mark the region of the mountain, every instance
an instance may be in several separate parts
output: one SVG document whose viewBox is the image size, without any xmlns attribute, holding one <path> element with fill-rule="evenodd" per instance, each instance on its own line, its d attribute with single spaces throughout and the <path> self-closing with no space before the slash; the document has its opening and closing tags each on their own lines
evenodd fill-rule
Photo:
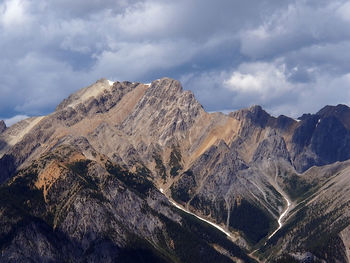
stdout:
<svg viewBox="0 0 350 263">
<path fill-rule="evenodd" d="M 284 116 L 272 117 L 258 105 L 227 114 L 206 112 L 190 91 L 184 91 L 180 82 L 164 77 L 149 84 L 130 82 L 113 82 L 103 79 L 71 95 L 59 104 L 54 112 L 46 116 L 33 117 L 0 129 L 0 234 L 1 262 L 115 262 L 264 262 L 350 262 L 349 201 L 350 181 L 347 176 L 350 168 L 350 108 L 345 105 L 327 106 L 315 114 L 305 114 L 297 120 Z"/>
<path fill-rule="evenodd" d="M 4 132 L 6 129 L 7 128 L 5 122 L 2 120 L 0 120 L 0 133 Z"/>
</svg>

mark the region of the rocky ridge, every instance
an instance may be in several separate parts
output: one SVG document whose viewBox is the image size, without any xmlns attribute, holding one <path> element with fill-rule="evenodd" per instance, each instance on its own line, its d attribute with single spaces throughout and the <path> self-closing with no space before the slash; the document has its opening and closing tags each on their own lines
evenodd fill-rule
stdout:
<svg viewBox="0 0 350 263">
<path fill-rule="evenodd" d="M 6 129 L 7 128 L 5 122 L 2 120 L 0 120 L 0 133 L 3 133 Z"/>
<path fill-rule="evenodd" d="M 40 254 L 26 252 L 28 257 L 35 261 L 47 257 L 48 261 L 75 260 L 83 255 L 86 260 L 93 262 L 99 255 L 97 250 L 101 247 L 108 260 L 131 256 L 124 250 L 131 248 L 130 235 L 142 240 L 141 251 L 155 258 L 169 262 L 188 261 L 181 257 L 184 250 L 177 250 L 176 237 L 168 239 L 174 228 L 193 237 L 214 258 L 222 257 L 228 260 L 254 261 L 244 251 L 255 251 L 254 256 L 269 260 L 287 257 L 297 260 L 308 251 L 316 260 L 329 259 L 329 246 L 338 250 L 341 260 L 348 260 L 346 245 L 349 215 L 345 212 L 348 205 L 347 192 L 336 187 L 348 185 L 346 177 L 350 151 L 349 145 L 350 110 L 346 105 L 327 106 L 315 114 L 303 115 L 299 121 L 284 116 L 272 117 L 258 105 L 228 114 L 206 112 L 191 92 L 183 90 L 179 82 L 165 77 L 148 84 L 102 80 L 69 96 L 48 116 L 30 118 L 5 129 L 0 135 L 0 180 L 3 184 L 1 189 L 7 193 L 18 184 L 31 194 L 23 197 L 23 202 L 29 201 L 28 209 L 18 215 L 12 211 L 13 207 L 2 207 L 1 211 L 17 215 L 6 220 L 8 227 L 1 230 L 3 259 L 17 254 L 16 248 L 22 247 L 33 238 L 34 233 L 41 237 L 35 244 L 44 244 L 45 249 L 32 248 Z M 232 244 L 218 234 L 198 238 L 198 231 L 187 230 L 189 216 L 177 211 L 166 198 L 173 199 L 190 211 L 217 224 L 231 232 L 236 241 Z M 287 193 L 293 205 L 281 229 L 269 240 L 269 236 L 278 226 L 277 219 L 287 206 L 281 191 Z M 48 239 L 52 236 L 75 246 L 65 259 L 59 258 L 60 253 Z M 316 221 L 332 230 L 330 235 L 313 227 Z M 108 223 L 100 220 L 108 216 L 116 222 L 111 228 L 104 229 Z M 17 228 L 18 221 L 33 217 L 24 228 Z M 300 232 L 304 226 L 310 226 L 310 236 Z M 87 226 L 78 226 L 74 218 L 85 218 L 82 223 Z M 121 253 L 109 254 L 113 247 Z M 31 201 L 33 193 L 41 200 Z M 339 194 L 328 201 L 334 191 Z M 40 255 L 44 251 L 51 251 L 49 255 Z M 75 193 L 71 199 L 64 197 L 71 194 Z M 324 203 L 330 208 L 324 211 Z M 111 179 L 113 187 L 107 184 Z"/>
</svg>

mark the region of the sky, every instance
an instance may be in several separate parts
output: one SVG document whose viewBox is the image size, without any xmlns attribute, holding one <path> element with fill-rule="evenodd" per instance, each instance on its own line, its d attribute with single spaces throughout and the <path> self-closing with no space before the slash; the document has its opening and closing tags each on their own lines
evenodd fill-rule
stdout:
<svg viewBox="0 0 350 263">
<path fill-rule="evenodd" d="M 341 103 L 350 105 L 350 1 L 338 0 L 282 0 L 124 0 L 1 0 L 0 5 L 0 118 L 10 124 L 27 116 L 45 115 L 53 111 L 58 103 L 70 94 L 104 77 L 114 81 L 135 81 L 147 83 L 162 77 L 170 77 L 181 81 L 184 89 L 193 91 L 196 97 L 207 111 L 230 111 L 258 104 L 275 116 L 281 114 L 297 117 L 306 112 L 314 113 L 327 104 L 335 105 Z"/>
</svg>

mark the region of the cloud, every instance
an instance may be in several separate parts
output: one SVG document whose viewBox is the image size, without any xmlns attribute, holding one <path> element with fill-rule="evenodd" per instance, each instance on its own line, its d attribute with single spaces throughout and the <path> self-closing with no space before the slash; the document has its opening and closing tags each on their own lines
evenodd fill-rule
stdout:
<svg viewBox="0 0 350 263">
<path fill-rule="evenodd" d="M 333 1 L 323 5 L 308 5 L 308 1 L 299 1 L 289 5 L 286 9 L 280 10 L 264 20 L 264 22 L 257 27 L 247 30 L 241 31 L 241 38 L 242 44 L 241 49 L 242 53 L 255 58 L 265 58 L 270 56 L 274 56 L 282 54 L 292 50 L 297 50 L 306 46 L 318 44 L 332 43 L 350 38 L 350 33 L 345 30 L 348 25 L 346 21 L 342 20 L 337 13 L 342 9 L 342 1 Z M 324 19 L 326 17 L 329 19 Z"/>
<path fill-rule="evenodd" d="M 27 9 L 28 4 L 26 1 L 22 0 L 7 0 L 0 5 L 0 24 L 2 24 L 5 29 L 9 29 L 16 26 L 22 26 L 26 23 L 28 23 L 31 18 L 26 9 Z"/>
<path fill-rule="evenodd" d="M 29 118 L 29 116 L 25 115 L 16 115 L 16 116 L 6 119 L 4 119 L 4 121 L 7 127 L 9 127 L 18 122 L 25 119 Z"/>
<path fill-rule="evenodd" d="M 223 85 L 223 80 L 228 77 L 228 73 L 224 71 L 208 71 L 206 72 L 197 72 L 185 75 L 180 78 L 180 80 L 184 87 L 193 91 L 195 95 L 197 100 L 202 104 L 207 111 L 221 111 L 234 110 L 236 109 L 232 102 L 233 100 L 233 94 L 225 89 Z"/>
<path fill-rule="evenodd" d="M 342 19 L 348 22 L 349 20 L 350 22 L 350 2 L 346 2 L 342 4 L 338 7 L 337 12 Z"/>
<path fill-rule="evenodd" d="M 350 90 L 345 88 L 350 86 L 350 73 L 336 75 L 331 72 L 326 73 L 316 68 L 308 68 L 300 69 L 296 67 L 291 69 L 287 68 L 286 64 L 278 60 L 270 63 L 245 63 L 239 66 L 237 70 L 231 73 L 229 77 L 224 82 L 225 87 L 233 93 L 231 95 L 233 108 L 242 108 L 248 105 L 257 104 L 261 105 L 270 112 L 275 115 L 285 114 L 293 117 L 297 117 L 306 112 L 314 113 L 326 105 L 331 104 L 335 105 L 341 103 L 350 104 Z M 305 78 L 305 74 L 308 81 L 300 81 L 300 78 Z M 299 81 L 295 80 L 299 77 Z"/>
<path fill-rule="evenodd" d="M 257 62 L 253 63 L 245 63 L 241 64 L 237 70 L 233 72 L 229 79 L 224 81 L 224 85 L 229 89 L 244 96 L 245 95 L 252 95 L 256 96 L 258 101 L 265 101 L 272 98 L 278 97 L 287 92 L 291 90 L 294 87 L 287 81 L 286 65 L 283 63 L 270 63 Z"/>
<path fill-rule="evenodd" d="M 114 76 L 113 79 L 122 79 L 141 80 L 147 78 L 148 74 L 153 72 L 157 75 L 157 71 L 164 71 L 181 65 L 191 60 L 198 50 L 198 48 L 192 43 L 184 41 L 179 41 L 176 43 L 166 41 L 154 43 L 150 42 L 131 44 L 125 43 L 121 43 L 113 50 L 104 52 L 97 57 L 97 62 L 93 70 L 101 75 L 106 74 L 109 76 Z"/>
<path fill-rule="evenodd" d="M 192 89 L 197 97 L 207 110 L 235 109 L 255 104 L 261 104 L 275 114 L 299 114 L 303 111 L 313 111 L 324 105 L 350 101 L 348 87 L 350 35 L 349 2 L 344 0 L 327 1 L 319 0 L 282 1 L 278 0 L 254 0 L 240 1 L 224 0 L 219 3 L 208 0 L 175 1 L 165 0 L 78 0 L 74 1 L 62 0 L 4 0 L 0 5 L 0 47 L 2 51 L 0 63 L 0 115 L 8 118 L 15 115 L 33 115 L 50 113 L 60 101 L 71 93 L 104 77 L 116 80 L 148 81 L 165 76 L 180 79 L 186 89 Z M 306 100 L 311 96 L 315 98 L 311 102 Z"/>
</svg>

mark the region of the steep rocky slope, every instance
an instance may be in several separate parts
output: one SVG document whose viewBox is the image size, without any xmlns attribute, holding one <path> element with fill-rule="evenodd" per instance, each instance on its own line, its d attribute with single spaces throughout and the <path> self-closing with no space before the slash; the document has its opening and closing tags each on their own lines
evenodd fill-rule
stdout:
<svg viewBox="0 0 350 263">
<path fill-rule="evenodd" d="M 132 173 L 112 162 L 104 156 L 92 151 L 97 156 L 95 161 L 87 159 L 81 149 L 65 145 L 61 145 L 43 155 L 26 168 L 20 171 L 16 176 L 0 187 L 0 211 L 2 223 L 0 228 L 1 262 L 160 262 L 210 262 L 214 261 L 229 262 L 234 258 L 246 262 L 254 262 L 238 247 L 229 242 L 224 235 L 173 207 L 164 195 L 159 192 L 150 180 L 148 169 L 141 169 Z"/>
<path fill-rule="evenodd" d="M 0 133 L 3 133 L 6 129 L 7 128 L 5 122 L 2 120 L 0 120 Z"/>
<path fill-rule="evenodd" d="M 0 207 L 2 224 L 0 242 L 3 260 L 24 261 L 29 258 L 35 262 L 89 261 L 93 262 L 102 257 L 107 261 L 120 260 L 131 262 L 141 256 L 162 262 L 194 262 L 195 256 L 203 262 L 212 260 L 253 262 L 247 251 L 254 251 L 255 257 L 271 260 L 300 259 L 309 257 L 330 262 L 329 258 L 336 258 L 340 262 L 347 262 L 349 251 L 348 179 L 350 150 L 349 144 L 350 110 L 346 105 L 327 106 L 315 114 L 303 115 L 298 121 L 285 116 L 272 117 L 258 105 L 228 114 L 206 113 L 190 91 L 184 91 L 178 81 L 163 77 L 148 84 L 102 80 L 69 96 L 50 115 L 26 119 L 10 127 L 2 126 L 0 134 L 0 175 L 2 203 Z M 214 223 L 231 232 L 231 240 L 211 226 L 175 208 L 167 199 L 173 199 L 186 210 Z M 283 224 L 276 233 L 279 217 Z M 187 245 L 197 248 L 189 252 Z M 291 204 L 287 212 L 287 197 Z M 181 244 L 185 238 L 190 244 Z"/>
</svg>

